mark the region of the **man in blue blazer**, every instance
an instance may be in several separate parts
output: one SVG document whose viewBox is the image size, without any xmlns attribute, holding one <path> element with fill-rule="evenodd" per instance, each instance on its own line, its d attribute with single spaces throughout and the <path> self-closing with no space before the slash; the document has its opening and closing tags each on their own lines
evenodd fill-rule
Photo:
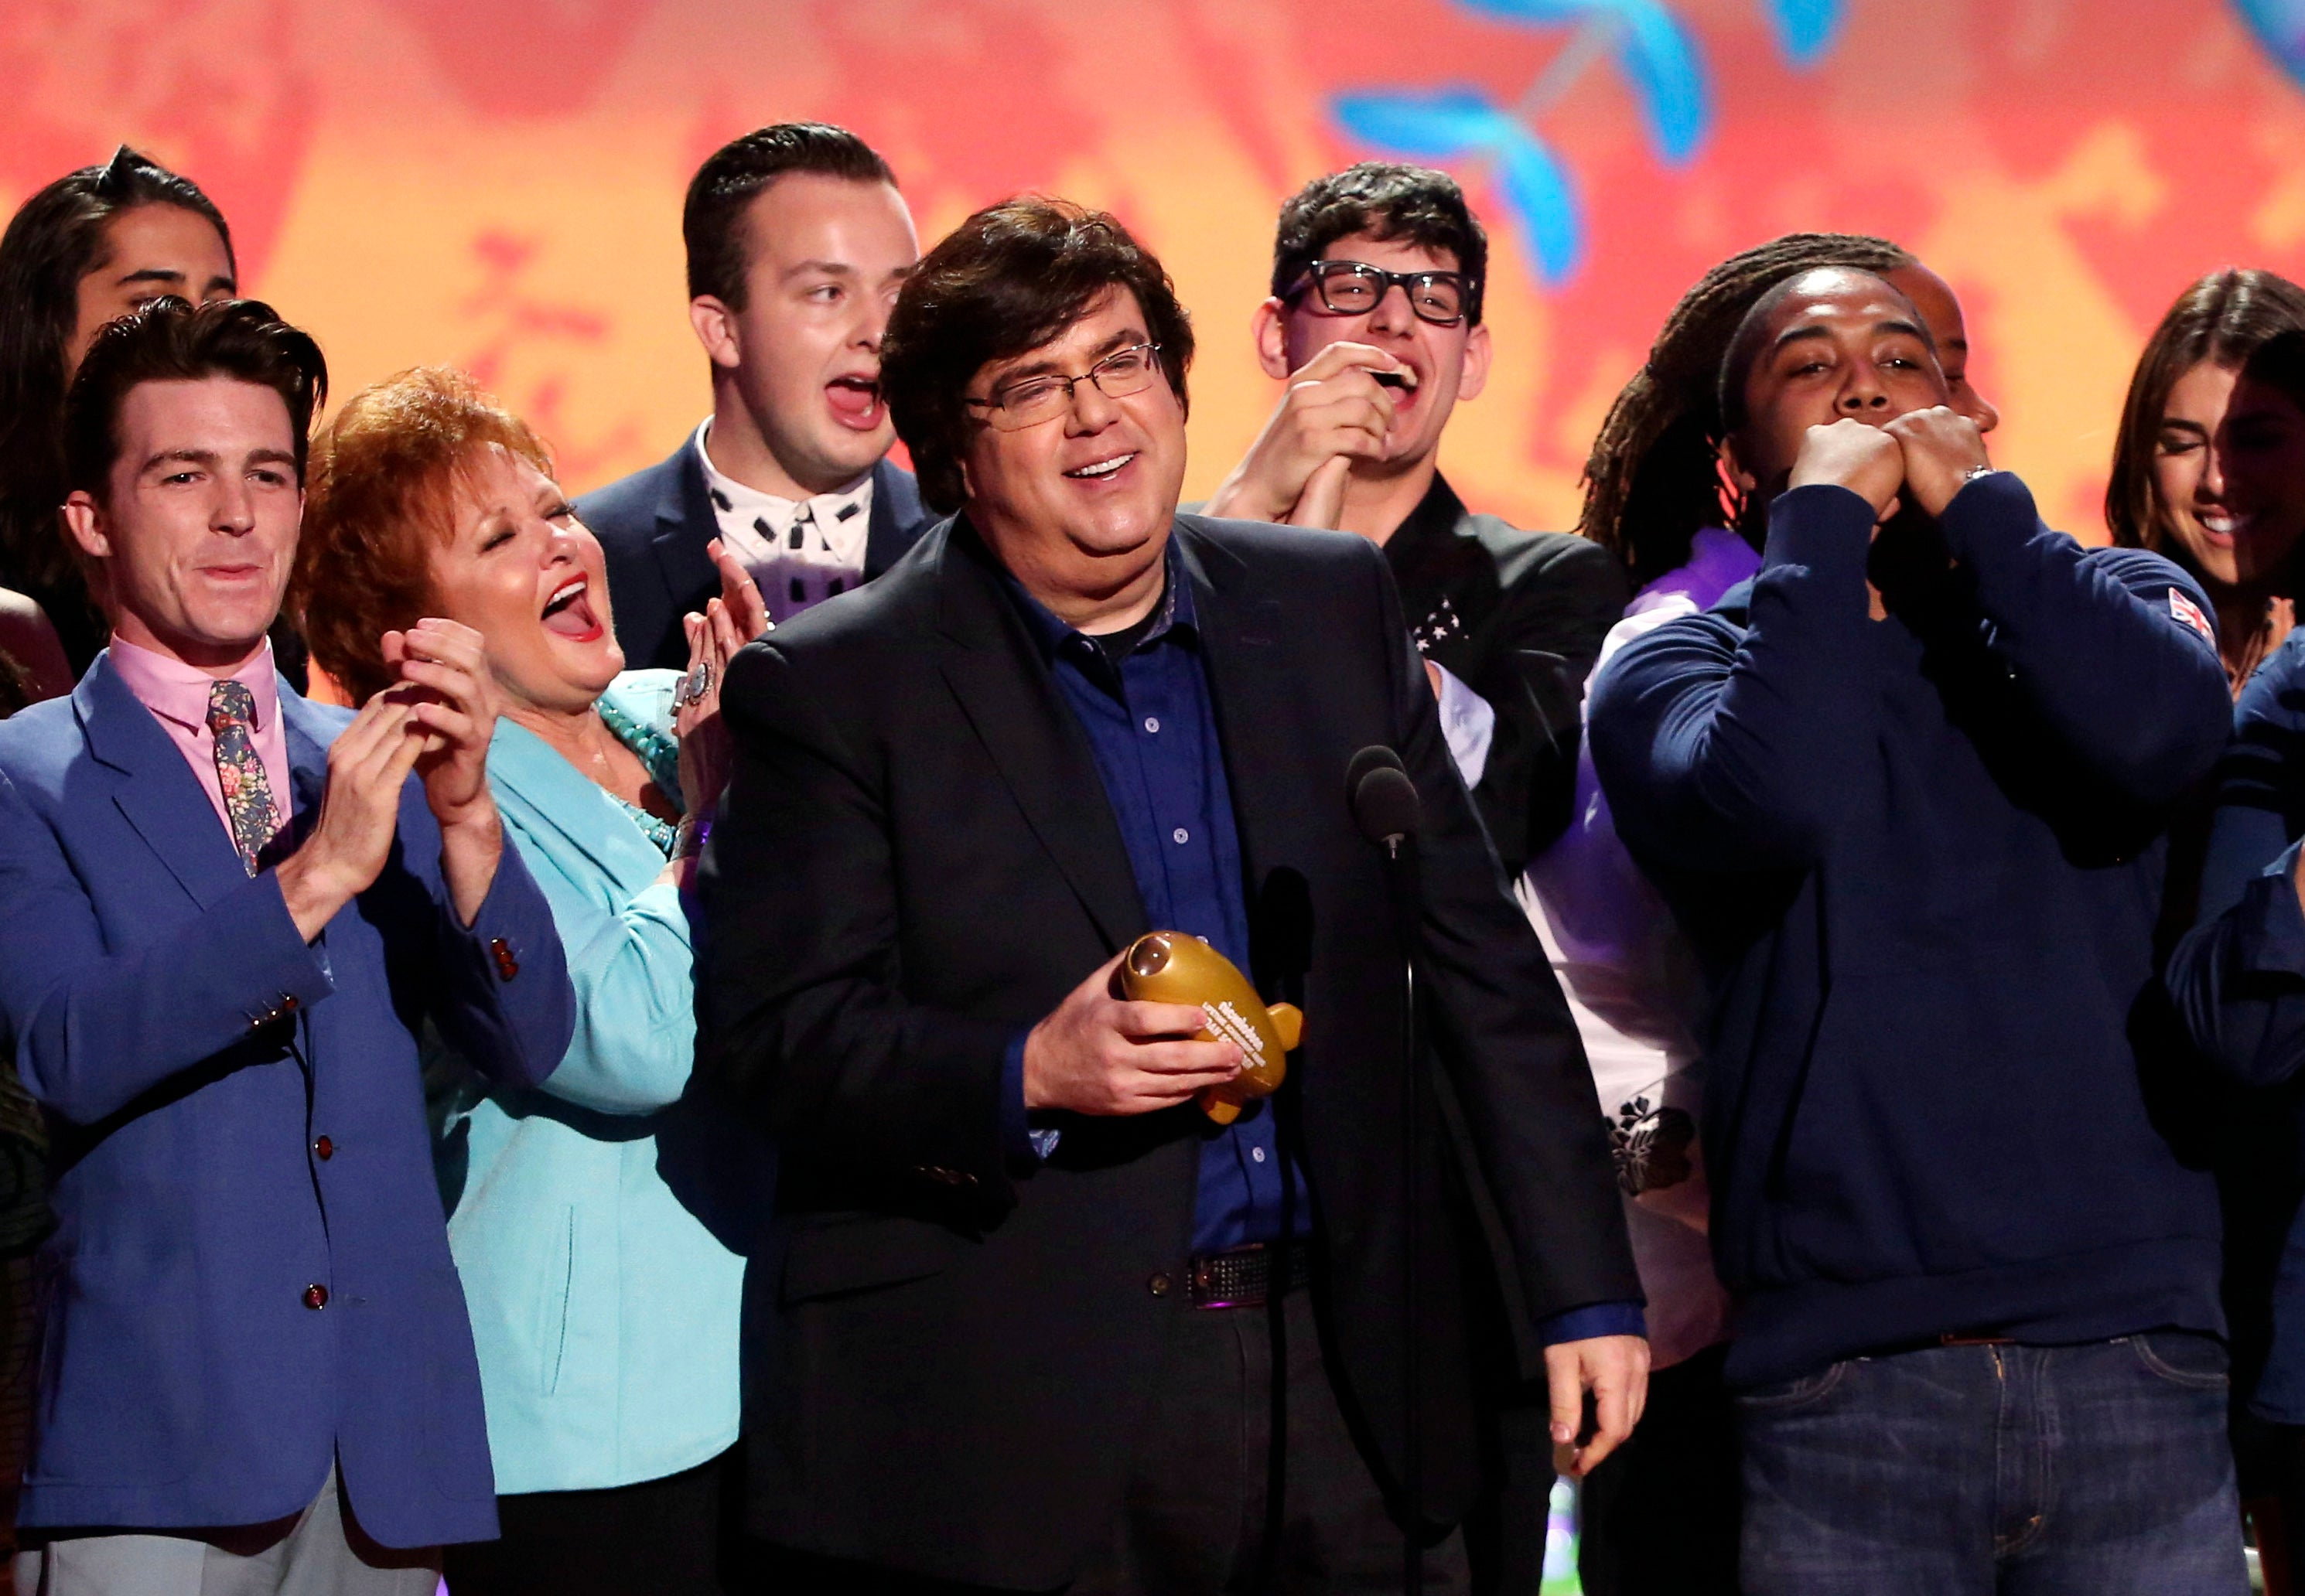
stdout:
<svg viewBox="0 0 2305 1596">
<path fill-rule="evenodd" d="M 72 693 L 0 723 L 0 1009 L 25 1083 L 50 1116 L 56 1232 L 47 1247 L 38 1415 L 20 1512 L 19 1588 L 51 1593 L 388 1592 L 430 1596 L 442 1544 L 497 1532 L 474 1350 L 433 1176 L 416 1046 L 427 1023 L 496 1075 L 529 1084 L 549 1076 L 572 1038 L 574 1001 L 548 904 L 503 834 L 483 768 L 496 710 L 478 633 L 432 619 L 384 640 L 404 683 L 352 715 L 305 702 L 274 672 L 267 638 L 295 556 L 308 426 L 326 383 L 319 348 L 259 303 L 161 301 L 106 328 L 84 361 L 68 402 L 69 530 L 111 597 L 112 641 Z"/>
<path fill-rule="evenodd" d="M 577 513 L 605 548 L 617 636 L 630 667 L 686 667 L 683 614 L 706 609 L 722 584 L 710 546 L 718 539 L 759 585 L 777 623 L 884 572 L 935 518 L 923 505 L 912 475 L 884 459 L 896 437 L 879 391 L 880 339 L 897 290 L 919 255 L 911 217 L 886 162 L 851 132 L 819 123 L 782 123 L 753 132 L 714 153 L 692 180 L 683 214 L 692 324 L 710 361 L 713 412 L 668 459 L 581 499 Z"/>
</svg>

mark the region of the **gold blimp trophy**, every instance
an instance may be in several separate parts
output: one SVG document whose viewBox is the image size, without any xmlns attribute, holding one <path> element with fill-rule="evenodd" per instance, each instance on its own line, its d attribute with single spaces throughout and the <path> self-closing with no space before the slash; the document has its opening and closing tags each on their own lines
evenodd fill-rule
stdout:
<svg viewBox="0 0 2305 1596">
<path fill-rule="evenodd" d="M 1242 1050 L 1243 1068 L 1231 1082 L 1202 1090 L 1197 1101 L 1211 1119 L 1221 1125 L 1234 1123 L 1247 1101 L 1272 1094 L 1281 1085 L 1286 1071 L 1285 1054 L 1300 1043 L 1302 1012 L 1288 1003 L 1266 1005 L 1243 973 L 1225 956 L 1195 936 L 1175 931 L 1152 931 L 1133 942 L 1121 963 L 1121 986 L 1128 1000 L 1196 1005 L 1205 1020 L 1195 1040 L 1232 1041 Z"/>
</svg>

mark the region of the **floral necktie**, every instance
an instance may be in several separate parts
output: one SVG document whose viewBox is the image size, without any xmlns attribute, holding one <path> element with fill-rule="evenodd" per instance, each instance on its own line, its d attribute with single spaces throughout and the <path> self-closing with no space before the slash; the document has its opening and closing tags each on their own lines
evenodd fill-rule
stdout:
<svg viewBox="0 0 2305 1596">
<path fill-rule="evenodd" d="M 278 819 L 267 773 L 253 743 L 253 700 L 248 686 L 234 679 L 213 683 L 207 721 L 214 738 L 214 759 L 234 840 L 249 875 L 256 874 L 259 853 L 278 829 Z"/>
</svg>

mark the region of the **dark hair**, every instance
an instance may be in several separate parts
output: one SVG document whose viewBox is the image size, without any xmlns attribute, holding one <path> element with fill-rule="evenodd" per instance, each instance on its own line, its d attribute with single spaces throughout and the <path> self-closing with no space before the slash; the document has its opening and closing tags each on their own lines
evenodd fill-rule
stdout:
<svg viewBox="0 0 2305 1596">
<path fill-rule="evenodd" d="M 67 604 L 87 608 L 87 598 L 57 513 L 65 494 L 63 432 L 68 351 L 79 318 L 79 284 L 105 263 L 108 224 L 122 213 L 153 205 L 171 205 L 197 214 L 213 225 L 231 258 L 231 236 L 223 215 L 196 184 L 122 144 L 108 162 L 75 171 L 44 186 L 18 208 L 0 241 L 0 578 L 38 589 L 53 611 Z M 87 630 L 79 618 L 68 613 L 52 615 L 67 634 Z"/>
<path fill-rule="evenodd" d="M 2266 340 L 2251 352 L 2242 369 L 2241 379 L 2274 389 L 2301 412 L 2305 412 L 2305 328 L 2290 328 Z"/>
<path fill-rule="evenodd" d="M 1433 253 L 1450 252 L 1467 283 L 1467 326 L 1481 324 L 1487 256 L 1486 233 L 1469 209 L 1459 184 L 1444 172 L 1409 165 L 1368 161 L 1313 180 L 1283 204 L 1276 231 L 1271 293 L 1284 298 L 1307 269 L 1335 241 L 1365 232 L 1387 242 L 1404 240 Z"/>
<path fill-rule="evenodd" d="M 304 477 L 311 419 L 324 403 L 327 379 L 324 358 L 311 335 L 282 321 L 269 305 L 252 300 L 217 301 L 195 307 L 180 298 L 167 295 L 105 326 L 86 352 L 66 397 L 64 411 L 64 484 L 67 491 L 85 491 L 102 500 L 120 447 L 117 421 L 128 393 L 145 383 L 226 378 L 272 388 L 288 409 L 299 484 Z"/>
<path fill-rule="evenodd" d="M 1739 511 L 1734 488 L 1723 476 L 1719 448 L 1727 433 L 1719 405 L 1719 377 L 1737 330 L 1755 303 L 1780 282 L 1816 267 L 1845 267 L 1884 274 L 1917 264 L 1914 257 L 1890 241 L 1869 235 L 1805 233 L 1788 234 L 1734 255 L 1706 272 L 1671 311 L 1643 366 L 1615 398 L 1583 471 L 1586 495 L 1578 531 L 1618 556 L 1638 587 L 1687 564 L 1696 532 L 1709 525 L 1736 524 Z"/>
<path fill-rule="evenodd" d="M 763 127 L 724 145 L 706 159 L 689 183 L 682 213 L 688 292 L 692 299 L 709 295 L 721 300 L 732 311 L 746 308 L 748 251 L 744 219 L 752 200 L 779 179 L 792 174 L 812 174 L 861 183 L 897 183 L 895 174 L 883 157 L 854 133 L 838 126 L 816 123 L 787 123 Z"/>
<path fill-rule="evenodd" d="M 2152 468 L 2169 394 L 2184 373 L 2205 360 L 2234 370 L 2242 367 L 2259 345 L 2285 331 L 2305 327 L 2305 289 L 2270 271 L 2227 267 L 2201 277 L 2182 294 L 2158 324 L 2139 357 L 2125 399 L 2105 495 L 2105 519 L 2116 545 L 2156 549 L 2191 569 L 2181 542 L 2170 539 Z"/>
<path fill-rule="evenodd" d="M 459 489 L 489 452 L 498 450 L 550 477 L 554 463 L 540 437 L 460 370 L 433 367 L 411 369 L 360 391 L 343 404 L 314 442 L 309 494 L 287 604 L 319 666 L 359 704 L 396 683 L 399 672 L 382 657 L 381 633 L 413 625 L 433 602 L 430 551 L 455 539 Z"/>
<path fill-rule="evenodd" d="M 1798 286 L 1812 276 L 1829 272 L 1872 278 L 1909 306 L 1909 301 L 1878 272 L 1858 267 L 1838 265 L 1799 268 L 1771 286 L 1749 307 L 1732 335 L 1716 378 L 1716 406 L 1722 437 L 1732 436 L 1748 422 L 1746 392 L 1754 364 L 1761 353 L 1769 325 L 1782 305 L 1793 295 Z M 1933 354 L 1936 353 L 1935 339 L 1916 310 L 1913 319 L 1922 340 Z"/>
<path fill-rule="evenodd" d="M 923 499 L 940 514 L 956 511 L 965 497 L 960 461 L 976 422 L 964 403 L 965 388 L 985 364 L 1027 353 L 1050 342 L 1087 312 L 1105 290 L 1118 287 L 1134 293 L 1173 392 L 1187 407 L 1187 375 L 1195 348 L 1190 321 L 1162 265 L 1111 216 L 1059 200 L 1025 195 L 978 211 L 929 252 L 906 277 L 888 324 L 881 349 L 880 386 L 897 432 L 910 450 Z"/>
</svg>

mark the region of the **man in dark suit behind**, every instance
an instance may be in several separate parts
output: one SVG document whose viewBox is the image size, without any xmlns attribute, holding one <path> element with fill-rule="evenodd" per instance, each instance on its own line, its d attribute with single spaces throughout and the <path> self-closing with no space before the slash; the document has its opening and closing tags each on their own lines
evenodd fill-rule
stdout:
<svg viewBox="0 0 2305 1596">
<path fill-rule="evenodd" d="M 1379 1588 L 1401 1568 L 1400 1519 L 1436 1544 L 1474 1496 L 1478 1471 L 1465 1300 L 1501 1274 L 1541 1334 L 1559 1440 L 1573 1443 L 1586 1388 L 1599 1405 L 1590 1463 L 1630 1429 L 1646 1384 L 1635 1278 L 1575 1028 L 1454 769 L 1382 554 L 1360 539 L 1178 514 L 1191 330 L 1162 270 L 1110 217 L 1024 199 L 978 214 L 922 261 L 891 317 L 885 380 L 931 504 L 960 511 L 878 584 L 821 607 L 737 658 L 722 699 L 737 758 L 705 865 L 707 1070 L 781 1145 L 775 1273 L 752 1281 L 749 1522 L 787 1552 L 785 1588 L 909 1590 L 927 1582 L 1080 1592 Z M 1275 995 L 1301 989 L 1307 1029 L 1282 1091 L 1221 1130 L 1193 1100 L 1240 1067 L 1233 1044 L 1194 1040 L 1199 1007 L 1118 999 L 1111 986 L 1123 949 L 1152 928 L 1201 936 Z M 1454 1159 L 1429 1115 L 1405 1133 L 1401 960 L 1381 852 L 1355 828 L 1343 777 L 1357 751 L 1395 747 L 1423 801 L 1421 989 L 1476 1167 Z M 1467 1184 L 1494 1203 L 1510 1256 L 1493 1259 L 1463 1214 Z M 1405 1324 L 1404 1265 L 1416 1261 L 1416 1334 Z M 1453 1541 L 1433 1558 L 1442 1580 L 1462 1579 Z"/>
<path fill-rule="evenodd" d="M 713 412 L 667 460 L 583 497 L 576 509 L 606 551 L 617 638 L 631 666 L 685 667 L 684 613 L 704 610 L 723 586 L 712 545 L 716 539 L 760 587 L 771 621 L 780 621 L 887 570 L 930 523 L 913 477 L 884 458 L 896 437 L 879 392 L 880 340 L 897 287 L 919 254 L 911 218 L 887 163 L 852 132 L 822 123 L 784 123 L 760 129 L 721 148 L 696 173 L 683 213 L 692 324 L 711 362 Z"/>
</svg>

